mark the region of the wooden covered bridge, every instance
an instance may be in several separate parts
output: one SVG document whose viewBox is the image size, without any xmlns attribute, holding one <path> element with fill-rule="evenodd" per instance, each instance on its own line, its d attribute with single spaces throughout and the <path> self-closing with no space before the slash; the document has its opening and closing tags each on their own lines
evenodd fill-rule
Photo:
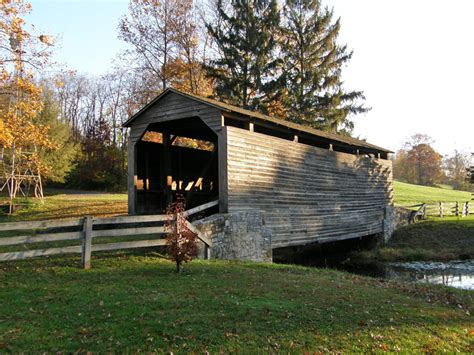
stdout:
<svg viewBox="0 0 474 355">
<path fill-rule="evenodd" d="M 131 128 L 129 147 L 129 214 L 161 214 L 179 193 L 186 198 L 188 209 L 215 200 L 220 202 L 214 213 L 227 214 L 256 210 L 263 212 L 265 227 L 271 230 L 271 248 L 275 248 L 360 237 L 383 232 L 387 208 L 392 205 L 392 164 L 389 158 L 390 151 L 363 141 L 317 130 L 212 100 L 171 89 L 167 89 L 127 121 L 123 126 Z"/>
</svg>

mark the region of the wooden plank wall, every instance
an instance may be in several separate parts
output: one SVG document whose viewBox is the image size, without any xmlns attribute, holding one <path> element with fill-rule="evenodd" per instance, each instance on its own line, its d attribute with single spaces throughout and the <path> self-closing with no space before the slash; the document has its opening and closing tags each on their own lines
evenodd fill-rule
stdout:
<svg viewBox="0 0 474 355">
<path fill-rule="evenodd" d="M 257 208 L 266 212 L 266 225 L 273 229 L 273 248 L 305 244 L 319 240 L 326 241 L 358 237 L 383 232 L 384 206 L 393 203 L 392 165 L 391 161 L 336 152 L 228 126 L 224 128 L 227 132 L 228 196 L 228 212 Z"/>
<path fill-rule="evenodd" d="M 131 128 L 130 139 L 134 144 L 139 140 L 147 128 L 150 123 L 162 122 L 198 116 L 215 132 L 219 132 L 222 124 L 221 115 L 221 111 L 213 107 L 193 100 L 172 92 L 171 92 L 150 108 L 134 121 Z"/>
<path fill-rule="evenodd" d="M 136 144 L 145 132 L 148 126 L 152 123 L 174 120 L 198 116 L 213 130 L 219 134 L 221 130 L 222 122 L 222 118 L 221 111 L 211 106 L 204 104 L 183 96 L 176 93 L 170 92 L 158 102 L 138 117 L 133 123 L 131 127 L 128 145 L 128 214 L 136 214 L 136 175 L 137 171 L 136 158 Z"/>
</svg>

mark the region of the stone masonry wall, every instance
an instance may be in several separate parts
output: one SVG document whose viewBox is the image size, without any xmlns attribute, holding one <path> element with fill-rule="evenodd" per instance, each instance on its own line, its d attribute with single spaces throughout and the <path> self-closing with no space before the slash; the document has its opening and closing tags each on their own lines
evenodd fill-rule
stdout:
<svg viewBox="0 0 474 355">
<path fill-rule="evenodd" d="M 383 234 L 385 243 L 388 242 L 391 237 L 396 230 L 405 225 L 409 224 L 410 217 L 413 211 L 404 208 L 398 207 L 388 206 L 385 210 L 384 223 L 384 232 Z"/>
<path fill-rule="evenodd" d="M 247 260 L 263 262 L 272 262 L 272 250 L 271 246 L 272 236 L 271 230 L 265 226 L 264 213 L 258 210 L 249 210 L 245 211 L 223 214 L 216 214 L 198 221 L 193 222 L 193 225 L 208 238 L 212 240 L 212 247 L 210 250 L 210 258 L 234 260 Z"/>
</svg>

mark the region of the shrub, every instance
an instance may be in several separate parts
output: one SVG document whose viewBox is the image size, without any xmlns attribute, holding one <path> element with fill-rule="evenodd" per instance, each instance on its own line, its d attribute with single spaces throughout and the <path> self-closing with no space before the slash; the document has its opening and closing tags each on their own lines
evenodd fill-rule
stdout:
<svg viewBox="0 0 474 355">
<path fill-rule="evenodd" d="M 168 252 L 172 260 L 176 262 L 176 272 L 180 273 L 182 261 L 186 263 L 198 254 L 197 235 L 189 229 L 187 225 L 188 221 L 184 214 L 185 210 L 185 204 L 184 199 L 180 198 L 177 201 L 170 204 L 167 209 L 167 222 L 165 228 L 168 232 L 166 239 Z"/>
</svg>

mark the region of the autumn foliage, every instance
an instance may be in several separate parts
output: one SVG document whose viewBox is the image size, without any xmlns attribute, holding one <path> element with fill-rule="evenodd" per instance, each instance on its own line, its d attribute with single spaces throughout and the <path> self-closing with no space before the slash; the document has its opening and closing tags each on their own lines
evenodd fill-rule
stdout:
<svg viewBox="0 0 474 355">
<path fill-rule="evenodd" d="M 441 183 L 443 179 L 442 162 L 442 157 L 439 153 L 435 151 L 431 145 L 433 141 L 427 136 L 418 134 L 410 138 L 412 139 L 406 143 L 404 148 L 398 151 L 394 164 L 394 177 L 402 181 L 415 184 L 431 186 Z"/>
<path fill-rule="evenodd" d="M 177 201 L 170 204 L 167 209 L 167 221 L 165 229 L 168 233 L 167 237 L 166 237 L 168 252 L 171 258 L 176 264 L 176 272 L 180 272 L 182 263 L 192 261 L 190 260 L 198 254 L 197 235 L 188 228 L 187 223 L 187 219 L 184 213 L 185 211 L 185 204 L 184 199 L 181 198 Z"/>
<path fill-rule="evenodd" d="M 199 29 L 196 8 L 192 0 L 131 0 L 129 6 L 129 14 L 121 19 L 119 27 L 119 38 L 128 43 L 133 49 L 127 53 L 133 58 L 134 65 L 138 66 L 137 75 L 144 75 L 152 79 L 149 83 L 152 91 L 154 89 L 157 93 L 171 86 L 180 90 L 192 93 L 198 93 L 205 96 L 211 94 L 213 89 L 212 82 L 207 77 L 204 69 L 206 40 L 200 38 L 203 34 Z"/>
<path fill-rule="evenodd" d="M 34 37 L 24 29 L 26 23 L 22 17 L 31 12 L 31 6 L 21 1 L 0 1 L 0 45 L 2 49 L 0 56 L 0 82 L 1 90 L 0 103 L 1 121 L 0 145 L 7 146 L 14 144 L 18 147 L 28 147 L 35 146 L 53 148 L 54 144 L 48 137 L 48 127 L 34 124 L 34 119 L 41 110 L 43 106 L 41 98 L 41 88 L 35 84 L 34 70 L 44 65 L 48 58 L 48 51 L 44 47 L 49 45 L 50 41 L 48 36 Z M 44 43 L 47 39 L 49 44 Z"/>
<path fill-rule="evenodd" d="M 57 144 L 49 137 L 49 127 L 38 123 L 35 119 L 43 108 L 42 93 L 41 87 L 35 82 L 35 74 L 46 65 L 49 55 L 48 47 L 52 44 L 52 38 L 46 35 L 34 36 L 25 30 L 26 24 L 24 18 L 31 10 L 30 4 L 21 0 L 15 1 L 4 0 L 0 2 L 0 124 L 0 144 L 3 154 L 3 162 L 8 164 L 8 176 L 2 176 L 7 184 L 10 200 L 10 209 L 22 180 L 16 177 L 30 172 L 39 177 L 42 172 L 46 171 L 50 168 L 41 158 L 40 151 L 57 149 Z"/>
</svg>

